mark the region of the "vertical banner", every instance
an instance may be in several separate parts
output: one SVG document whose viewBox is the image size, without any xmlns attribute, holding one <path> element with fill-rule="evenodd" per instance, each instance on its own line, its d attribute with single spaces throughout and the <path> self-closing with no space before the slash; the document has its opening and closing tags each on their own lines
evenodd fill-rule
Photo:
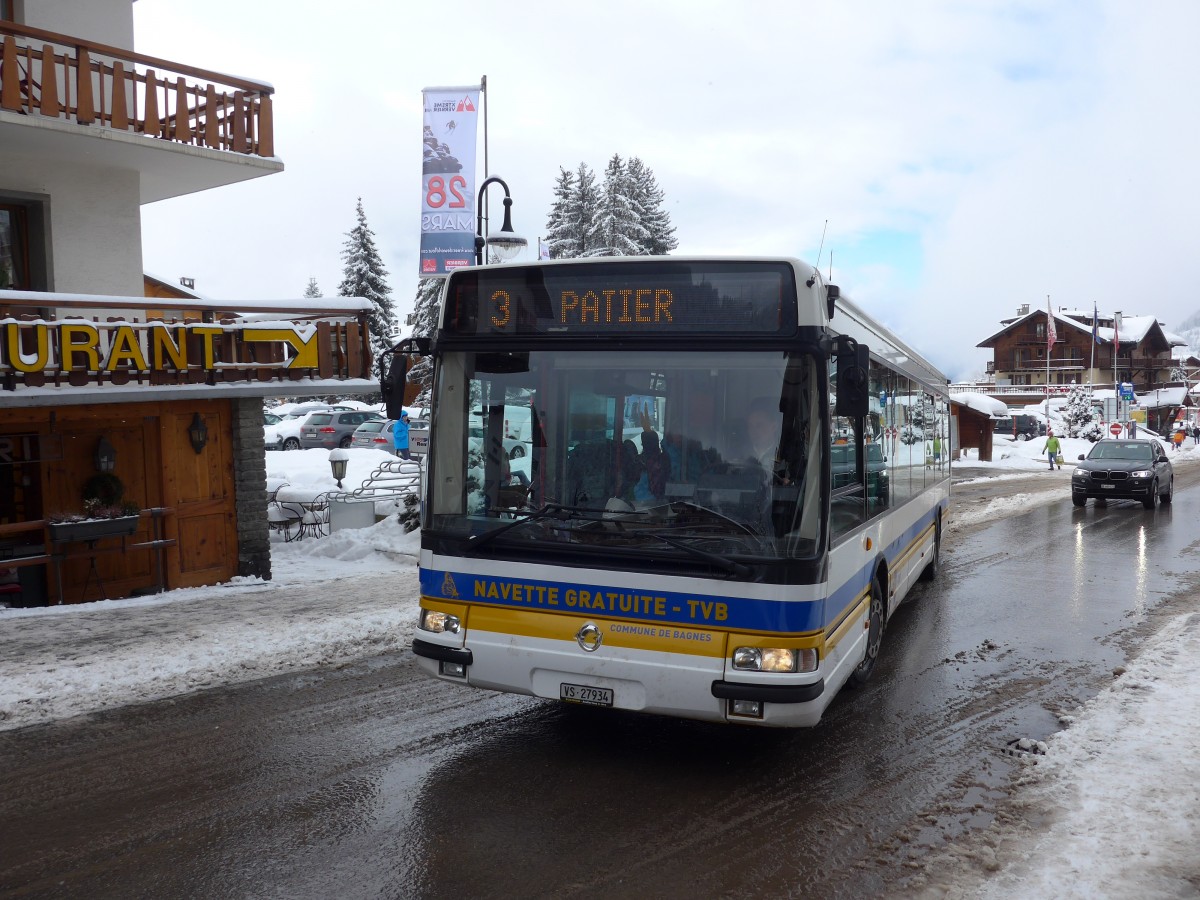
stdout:
<svg viewBox="0 0 1200 900">
<path fill-rule="evenodd" d="M 474 207 L 476 147 L 480 85 L 462 88 L 446 87 L 424 89 L 422 211 L 421 221 L 420 276 L 427 277 L 446 275 L 453 269 L 474 264 L 475 211 Z"/>
</svg>

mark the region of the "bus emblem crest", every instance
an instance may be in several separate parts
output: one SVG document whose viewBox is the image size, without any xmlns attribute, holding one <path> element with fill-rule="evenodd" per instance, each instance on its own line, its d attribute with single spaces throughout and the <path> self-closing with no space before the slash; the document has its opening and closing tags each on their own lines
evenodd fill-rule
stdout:
<svg viewBox="0 0 1200 900">
<path fill-rule="evenodd" d="M 598 626 L 591 622 L 586 622 L 579 630 L 575 636 L 577 642 L 582 649 L 588 652 L 592 652 L 599 648 L 603 640 L 603 636 Z"/>
<path fill-rule="evenodd" d="M 442 587 L 443 596 L 450 598 L 459 599 L 459 595 L 456 588 L 453 578 L 450 572 L 446 572 L 443 580 Z"/>
</svg>

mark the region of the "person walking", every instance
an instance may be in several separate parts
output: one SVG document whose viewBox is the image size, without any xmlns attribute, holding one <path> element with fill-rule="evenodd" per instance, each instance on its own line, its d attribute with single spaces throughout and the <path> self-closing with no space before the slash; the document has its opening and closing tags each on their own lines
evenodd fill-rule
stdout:
<svg viewBox="0 0 1200 900">
<path fill-rule="evenodd" d="M 1047 430 L 1047 438 L 1042 452 L 1048 454 L 1049 467 L 1053 471 L 1056 467 L 1061 470 L 1061 463 L 1059 460 L 1061 449 L 1061 445 L 1059 440 L 1054 434 L 1053 430 Z"/>
<path fill-rule="evenodd" d="M 410 452 L 409 434 L 410 426 L 409 414 L 403 411 L 400 419 L 396 420 L 393 427 L 393 433 L 395 452 L 396 456 L 400 457 L 407 460 L 411 459 Z"/>
</svg>

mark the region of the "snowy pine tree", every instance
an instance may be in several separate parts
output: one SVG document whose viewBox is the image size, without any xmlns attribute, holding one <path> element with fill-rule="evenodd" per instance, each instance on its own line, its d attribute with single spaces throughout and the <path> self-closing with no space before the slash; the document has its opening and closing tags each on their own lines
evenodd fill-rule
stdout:
<svg viewBox="0 0 1200 900">
<path fill-rule="evenodd" d="M 1066 404 L 1061 414 L 1067 437 L 1080 437 L 1095 441 L 1103 437 L 1098 412 L 1092 404 L 1092 395 L 1090 386 L 1074 385 L 1070 389 Z"/>
<path fill-rule="evenodd" d="M 606 168 L 598 206 L 590 231 L 594 245 L 586 254 L 590 256 L 628 256 L 645 255 L 645 248 L 650 232 L 642 222 L 642 209 L 625 163 L 618 154 L 614 154 Z"/>
<path fill-rule="evenodd" d="M 375 309 L 368 316 L 371 349 L 374 359 L 379 360 L 394 344 L 393 332 L 395 327 L 393 303 L 390 297 L 390 288 L 385 279 L 387 274 L 375 245 L 373 231 L 368 227 L 361 199 L 359 197 L 356 210 L 357 225 L 348 232 L 342 255 L 344 262 L 344 277 L 337 294 L 344 297 L 362 297 L 370 300 Z"/>
<path fill-rule="evenodd" d="M 593 254 L 596 244 L 592 231 L 600 198 L 595 183 L 595 174 L 582 162 L 574 173 L 561 168 L 555 188 L 555 200 L 547 224 L 547 241 L 551 249 L 552 258 L 577 258 Z"/>
<path fill-rule="evenodd" d="M 669 215 L 662 205 L 665 195 L 656 180 L 652 171 L 636 156 L 628 161 L 627 172 L 636 200 L 642 211 L 641 221 L 648 233 L 643 245 L 643 252 L 649 255 L 665 255 L 678 247 L 678 241 L 675 237 L 675 228 L 671 224 Z"/>
<path fill-rule="evenodd" d="M 318 286 L 315 278 L 310 277 L 308 285 L 303 295 L 306 298 L 321 298 L 323 295 Z"/>
<path fill-rule="evenodd" d="M 411 337 L 424 337 L 433 335 L 437 327 L 441 294 L 444 283 L 443 278 L 426 278 L 420 280 L 414 302 Z M 432 380 L 432 358 L 426 357 L 416 363 L 408 373 L 408 382 L 422 385 L 419 395 L 415 401 L 415 405 L 426 409 L 430 404 Z"/>
<path fill-rule="evenodd" d="M 554 200 L 546 227 L 546 243 L 550 248 L 551 258 L 577 258 L 582 235 L 575 225 L 577 217 L 575 211 L 575 174 L 560 166 L 560 173 L 554 189 Z"/>
<path fill-rule="evenodd" d="M 594 174 L 584 162 L 573 173 L 561 167 L 554 189 L 554 201 L 547 222 L 547 240 L 553 258 L 573 258 L 598 256 L 666 254 L 677 248 L 678 242 L 669 215 L 663 207 L 664 194 L 650 169 L 639 158 L 631 158 L 627 164 L 615 153 L 605 171 L 603 185 L 597 190 Z"/>
</svg>

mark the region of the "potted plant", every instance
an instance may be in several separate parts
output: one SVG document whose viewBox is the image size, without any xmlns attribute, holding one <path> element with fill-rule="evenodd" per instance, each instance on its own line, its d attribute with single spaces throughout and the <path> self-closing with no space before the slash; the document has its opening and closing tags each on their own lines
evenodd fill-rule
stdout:
<svg viewBox="0 0 1200 900">
<path fill-rule="evenodd" d="M 124 486 L 118 477 L 110 473 L 102 473 L 94 476 L 85 483 L 82 493 L 82 513 L 52 516 L 48 524 L 51 542 L 60 543 L 76 541 L 90 541 L 108 537 L 131 535 L 136 531 L 140 515 L 140 507 L 132 501 L 122 501 Z"/>
</svg>

